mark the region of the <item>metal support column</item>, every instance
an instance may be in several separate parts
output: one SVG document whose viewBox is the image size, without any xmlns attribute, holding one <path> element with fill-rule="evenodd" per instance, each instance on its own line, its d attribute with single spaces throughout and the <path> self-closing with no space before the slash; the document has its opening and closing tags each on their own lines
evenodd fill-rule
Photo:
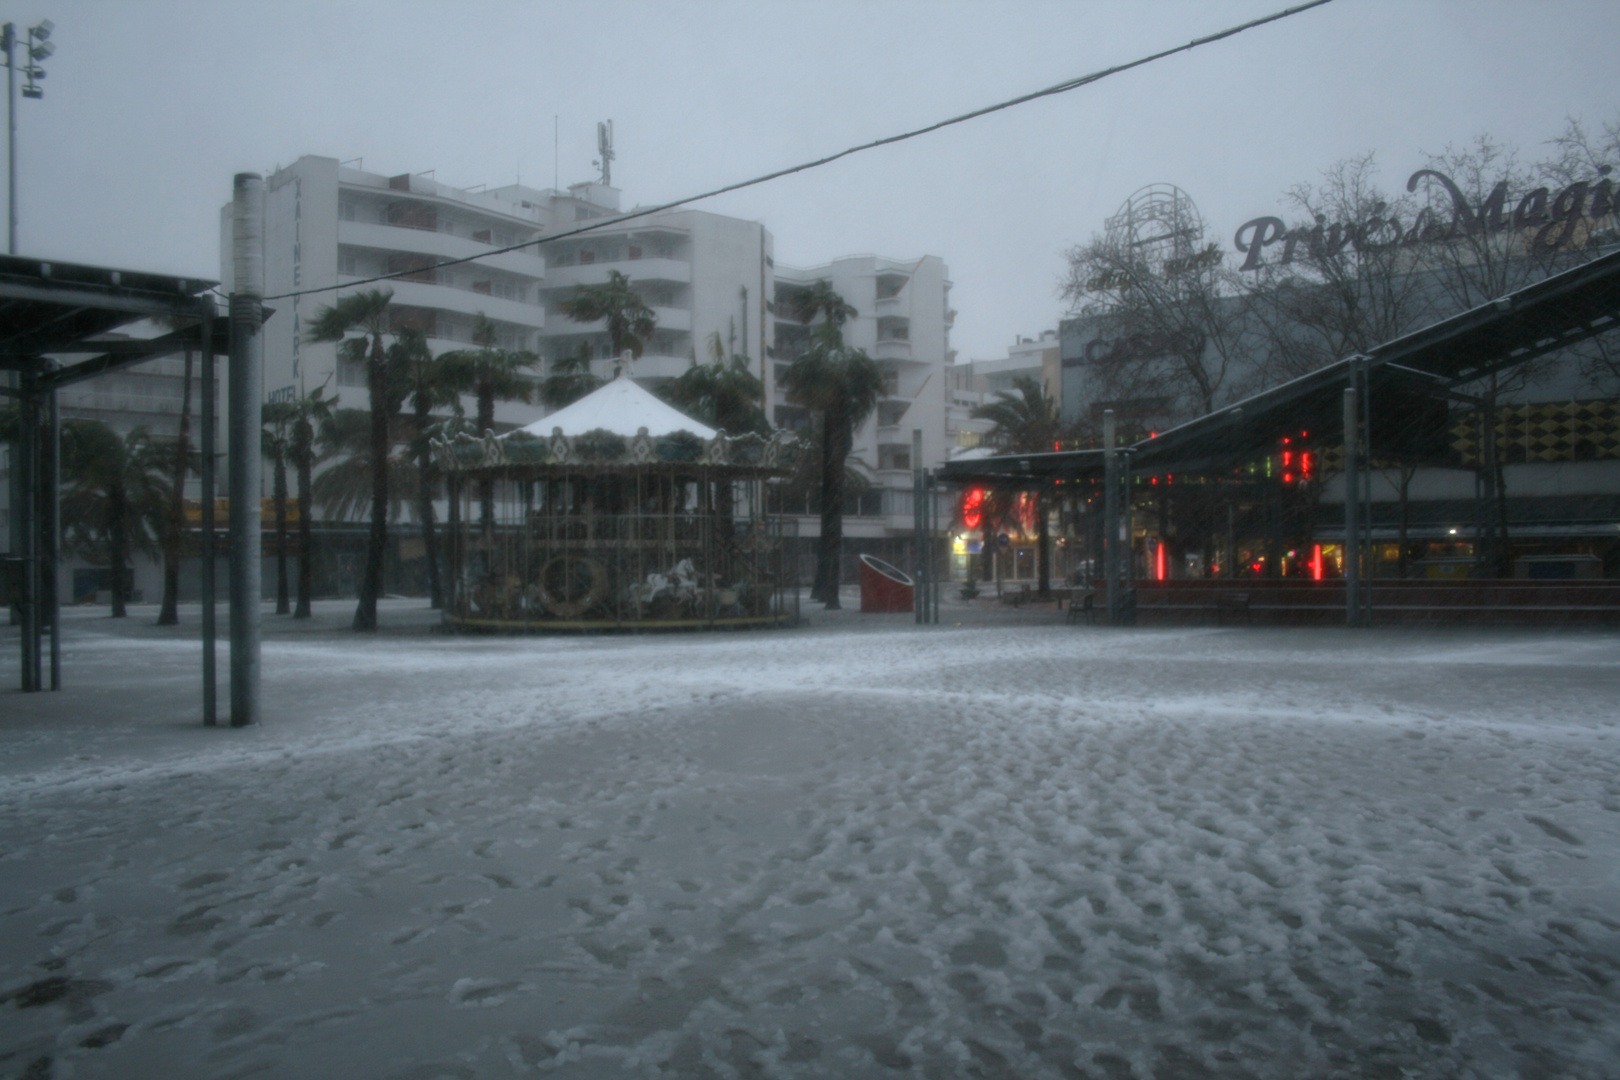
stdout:
<svg viewBox="0 0 1620 1080">
<path fill-rule="evenodd" d="M 939 565 L 936 548 L 938 541 L 936 504 L 937 480 L 933 469 L 925 469 L 922 476 L 923 498 L 923 556 L 925 575 L 924 583 L 925 623 L 932 625 L 938 622 L 937 610 Z"/>
<path fill-rule="evenodd" d="M 256 173 L 239 173 L 234 180 L 234 290 L 231 296 L 231 353 L 229 366 L 228 445 L 230 560 L 230 711 L 232 727 L 254 724 L 260 719 L 261 552 L 260 521 L 260 448 L 263 342 L 262 333 L 264 180 Z"/>
<path fill-rule="evenodd" d="M 1502 552 L 1505 539 L 1501 533 L 1498 506 L 1501 494 L 1498 488 L 1496 433 L 1496 393 L 1487 393 L 1481 407 L 1481 424 L 1480 455 L 1484 494 L 1481 509 L 1483 543 L 1477 553 L 1478 576 L 1489 578 L 1501 577 Z"/>
<path fill-rule="evenodd" d="M 1132 491 L 1131 450 L 1127 447 L 1117 450 L 1118 460 L 1116 471 L 1118 476 L 1119 542 L 1118 580 L 1120 601 L 1117 626 L 1135 626 L 1137 620 L 1134 569 L 1134 556 L 1132 548 Z"/>
<path fill-rule="evenodd" d="M 1369 628 L 1372 624 L 1373 579 L 1375 575 L 1376 554 L 1373 543 L 1372 494 L 1371 464 L 1374 452 L 1371 407 L 1371 385 L 1366 358 L 1362 356 L 1352 367 L 1353 377 L 1357 379 L 1358 399 L 1362 426 L 1357 489 L 1361 500 L 1358 518 L 1362 530 L 1359 545 L 1363 560 L 1363 571 L 1359 593 L 1361 626 Z"/>
<path fill-rule="evenodd" d="M 33 372 L 23 372 L 19 402 L 19 434 L 15 445 L 18 459 L 14 466 L 21 472 L 21 500 L 15 510 L 20 517 L 21 560 L 19 568 L 21 575 L 21 654 L 20 687 L 23 692 L 34 692 L 40 690 L 39 645 L 39 580 L 37 554 L 39 533 L 37 511 L 40 501 L 38 487 L 38 467 L 37 399 Z"/>
<path fill-rule="evenodd" d="M 1360 495 L 1360 467 L 1358 445 L 1359 410 L 1357 389 L 1353 383 L 1343 391 L 1344 465 L 1345 492 L 1344 503 L 1345 511 L 1344 572 L 1346 595 L 1346 624 L 1352 627 L 1360 625 L 1361 534 L 1359 525 Z"/>
<path fill-rule="evenodd" d="M 1106 585 L 1108 623 L 1117 626 L 1119 606 L 1117 563 L 1119 559 L 1119 543 L 1121 532 L 1119 514 L 1118 471 L 1116 441 L 1117 433 L 1115 412 L 1105 408 L 1103 416 L 1104 481 L 1103 574 Z"/>
<path fill-rule="evenodd" d="M 46 612 L 50 626 L 49 668 L 51 691 L 61 690 L 61 613 L 60 590 L 60 457 L 61 449 L 59 392 L 53 384 L 48 396 L 45 448 L 47 453 L 42 472 L 44 500 L 43 519 L 45 530 L 45 570 L 44 580 Z"/>
<path fill-rule="evenodd" d="M 913 429 L 912 436 L 913 498 L 913 562 L 914 622 L 920 625 L 927 623 L 927 557 L 925 553 L 928 541 L 925 499 L 925 477 L 922 462 L 922 429 Z"/>
<path fill-rule="evenodd" d="M 215 533 L 216 399 L 215 356 L 213 350 L 213 300 L 205 298 L 200 313 L 200 397 L 201 401 L 200 438 L 200 563 L 202 600 L 201 625 L 203 652 L 203 723 L 208 726 L 217 725 L 217 598 Z"/>
</svg>

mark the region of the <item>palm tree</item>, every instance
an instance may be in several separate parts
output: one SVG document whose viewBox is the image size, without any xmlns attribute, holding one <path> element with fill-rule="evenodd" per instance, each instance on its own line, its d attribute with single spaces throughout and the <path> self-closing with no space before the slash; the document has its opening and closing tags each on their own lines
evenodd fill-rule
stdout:
<svg viewBox="0 0 1620 1080">
<path fill-rule="evenodd" d="M 797 321 L 807 324 L 813 323 L 818 316 L 824 318 L 827 323 L 841 332 L 843 325 L 850 319 L 858 316 L 857 309 L 845 302 L 827 279 L 819 279 L 792 296 L 789 307 Z"/>
<path fill-rule="evenodd" d="M 389 306 L 393 293 L 389 290 L 368 289 L 352 294 L 320 309 L 309 326 L 312 342 L 340 342 L 339 353 L 342 360 L 364 363 L 370 400 L 370 443 L 368 457 L 371 470 L 371 517 L 366 559 L 353 626 L 358 631 L 374 631 L 377 625 L 377 602 L 381 591 L 389 512 L 388 462 L 390 443 L 390 424 L 403 402 L 401 381 L 390 363 L 383 339 L 389 331 Z M 363 336 L 344 340 L 348 332 L 359 329 Z"/>
<path fill-rule="evenodd" d="M 727 361 L 719 333 L 715 332 L 709 338 L 710 363 L 699 365 L 695 359 L 687 371 L 666 386 L 660 393 L 667 401 L 704 423 L 734 436 L 748 432 L 767 434 L 770 427 L 761 404 L 763 396 L 762 384 L 752 372 L 746 357 L 734 354 Z"/>
<path fill-rule="evenodd" d="M 1039 380 L 1026 376 L 1013 379 L 1013 390 L 996 391 L 996 400 L 979 406 L 973 410 L 972 417 L 993 421 L 987 440 L 993 445 L 1010 453 L 1031 453 L 1050 452 L 1056 449 L 1061 436 L 1058 407 Z M 1044 598 L 1050 595 L 1050 541 L 1046 509 L 1047 490 L 1042 487 L 1036 489 L 1037 557 L 1038 595 Z M 986 535 L 985 551 L 991 551 L 990 536 Z M 989 521 L 992 515 L 985 513 L 985 520 Z"/>
<path fill-rule="evenodd" d="M 288 614 L 290 609 L 286 553 L 288 537 L 287 524 L 287 466 L 290 455 L 292 427 L 298 409 L 294 402 L 270 402 L 261 406 L 261 454 L 272 462 L 277 579 L 276 614 Z"/>
<path fill-rule="evenodd" d="M 324 397 L 325 383 L 293 401 L 295 414 L 292 420 L 288 456 L 296 471 L 298 482 L 298 519 L 300 556 L 296 606 L 293 613 L 294 619 L 311 617 L 312 569 L 313 552 L 312 533 L 313 468 L 319 456 L 316 444 L 316 431 L 331 419 L 333 402 Z"/>
<path fill-rule="evenodd" d="M 824 281 L 817 282 L 793 301 L 794 313 L 806 323 L 821 315 L 824 320 L 813 334 L 810 349 L 791 363 L 782 377 L 789 399 L 817 413 L 822 427 L 821 491 L 821 522 L 816 577 L 811 596 L 832 610 L 841 607 L 838 593 L 841 574 L 842 525 L 846 463 L 853 446 L 855 429 L 871 414 L 884 387 L 881 369 L 863 351 L 845 346 L 841 329 L 846 320 L 858 314 Z"/>
<path fill-rule="evenodd" d="M 319 456 L 326 464 L 312 484 L 312 496 L 325 520 L 340 522 L 352 521 L 363 513 L 371 501 L 373 478 L 376 470 L 373 463 L 372 414 L 365 409 L 333 408 L 320 426 L 315 438 Z M 390 518 L 398 518 L 398 503 L 390 503 Z M 386 444 L 384 462 L 394 443 L 391 436 Z"/>
<path fill-rule="evenodd" d="M 562 408 L 584 397 L 602 385 L 603 380 L 592 374 L 589 343 L 581 341 L 577 353 L 571 356 L 562 355 L 552 361 L 550 373 L 540 385 L 540 399 L 548 406 L 554 409 Z"/>
<path fill-rule="evenodd" d="M 614 358 L 620 357 L 627 349 L 633 357 L 640 357 L 656 327 L 656 315 L 630 287 L 630 278 L 616 270 L 609 270 L 606 284 L 595 286 L 576 286 L 574 294 L 559 304 L 560 311 L 575 322 L 587 323 L 605 320 Z"/>
<path fill-rule="evenodd" d="M 494 323 L 480 312 L 473 337 L 478 348 L 447 353 L 438 358 L 446 371 L 446 384 L 458 391 L 472 394 L 476 401 L 476 424 L 479 435 L 493 432 L 496 400 L 530 403 L 535 385 L 525 371 L 539 362 L 533 353 L 496 348 L 497 334 Z M 487 535 L 493 527 L 493 480 L 480 478 L 481 530 Z"/>
<path fill-rule="evenodd" d="M 661 391 L 661 397 L 706 424 L 734 436 L 746 433 L 767 434 L 770 428 L 762 407 L 763 386 L 750 370 L 747 358 L 734 354 L 727 360 L 719 332 L 714 332 L 709 339 L 710 363 L 699 365 L 694 357 L 690 368 Z M 721 522 L 731 522 L 734 505 L 734 490 L 731 482 L 723 481 L 716 486 L 715 513 Z"/>
<path fill-rule="evenodd" d="M 412 422 L 409 452 L 417 467 L 417 490 L 415 514 L 422 531 L 431 609 L 440 609 L 443 603 L 434 506 L 439 477 L 432 461 L 432 433 L 435 423 L 432 413 L 436 407 L 457 402 L 456 375 L 442 360 L 433 358 L 424 333 L 413 328 L 400 330 L 397 342 L 390 347 L 407 381 L 406 397 L 412 408 Z"/>
<path fill-rule="evenodd" d="M 68 482 L 62 500 L 62 522 L 66 546 L 90 559 L 106 558 L 111 566 L 111 617 L 125 617 L 129 583 L 127 565 L 133 550 L 150 551 L 169 507 L 163 476 L 166 455 L 153 445 L 145 428 L 137 428 L 122 438 L 102 421 L 81 420 L 68 423 L 62 430 L 62 471 Z"/>
</svg>

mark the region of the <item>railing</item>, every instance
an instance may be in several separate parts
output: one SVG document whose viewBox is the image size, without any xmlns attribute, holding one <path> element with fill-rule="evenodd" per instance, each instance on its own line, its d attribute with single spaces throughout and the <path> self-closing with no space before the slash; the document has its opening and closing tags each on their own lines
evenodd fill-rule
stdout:
<svg viewBox="0 0 1620 1080">
<path fill-rule="evenodd" d="M 1566 583 L 1508 579 L 1427 580 L 1374 579 L 1363 586 L 1370 590 L 1373 625 L 1489 623 L 1533 624 L 1592 623 L 1620 623 L 1620 580 L 1590 580 Z M 1141 622 L 1215 622 L 1221 611 L 1221 597 L 1241 592 L 1248 597 L 1247 618 L 1254 623 L 1344 625 L 1346 620 L 1345 586 L 1342 579 L 1315 581 L 1251 579 L 1136 581 L 1136 611 Z"/>
<path fill-rule="evenodd" d="M 791 549 L 797 524 L 775 518 L 676 507 L 663 513 L 621 514 L 592 510 L 590 504 L 535 508 L 483 530 L 474 498 L 470 514 L 450 536 L 454 574 L 447 623 L 465 629 L 575 629 L 584 630 L 761 625 L 796 622 L 798 589 Z M 511 510 L 513 490 L 503 483 L 501 506 Z"/>
</svg>

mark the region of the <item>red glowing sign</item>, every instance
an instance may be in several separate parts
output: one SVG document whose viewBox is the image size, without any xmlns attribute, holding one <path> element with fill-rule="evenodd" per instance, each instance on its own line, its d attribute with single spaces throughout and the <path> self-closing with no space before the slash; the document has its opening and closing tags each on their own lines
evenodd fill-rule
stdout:
<svg viewBox="0 0 1620 1080">
<path fill-rule="evenodd" d="M 961 516 L 964 524 L 968 529 L 976 529 L 980 526 L 982 519 L 982 505 L 986 494 L 983 488 L 974 488 L 968 490 L 963 497 Z"/>
<path fill-rule="evenodd" d="M 1313 548 L 1311 567 L 1313 580 L 1319 581 L 1323 579 L 1323 561 L 1322 548 L 1320 544 L 1315 544 Z"/>
</svg>

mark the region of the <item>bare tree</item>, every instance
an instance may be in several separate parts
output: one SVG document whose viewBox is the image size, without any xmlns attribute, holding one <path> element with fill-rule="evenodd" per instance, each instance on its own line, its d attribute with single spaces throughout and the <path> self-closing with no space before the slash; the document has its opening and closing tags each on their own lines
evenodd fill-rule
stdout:
<svg viewBox="0 0 1620 1080">
<path fill-rule="evenodd" d="M 1428 277 L 1453 311 L 1482 305 L 1596 256 L 1590 210 L 1613 211 L 1605 167 L 1612 170 L 1613 131 L 1595 140 L 1573 119 L 1553 144 L 1555 154 L 1542 162 L 1525 165 L 1516 149 L 1482 135 L 1464 148 L 1447 148 L 1408 180 L 1408 189 L 1424 195 L 1426 216 L 1417 249 Z M 1480 397 L 1480 468 L 1495 509 L 1495 520 L 1485 534 L 1484 566 L 1500 577 L 1511 573 L 1507 540 L 1507 494 L 1503 455 L 1485 431 L 1494 429 L 1501 397 L 1553 378 L 1566 361 L 1556 353 L 1487 375 L 1472 391 Z M 1601 375 L 1613 350 L 1609 343 L 1595 342 L 1579 352 L 1591 375 Z"/>
<path fill-rule="evenodd" d="M 1378 187 L 1376 159 L 1370 154 L 1342 160 L 1324 171 L 1316 185 L 1299 184 L 1283 200 L 1296 219 L 1310 223 L 1284 227 L 1280 219 L 1258 219 L 1278 222 L 1282 252 L 1272 261 L 1253 267 L 1245 281 L 1257 322 L 1266 329 L 1262 381 L 1273 384 L 1302 375 L 1350 355 L 1365 352 L 1430 320 L 1435 309 L 1433 291 L 1421 279 L 1414 251 L 1402 242 L 1417 214 L 1417 200 L 1409 196 L 1393 197 Z M 1251 253 L 1247 265 L 1260 262 L 1253 257 L 1265 240 L 1265 224 L 1238 233 L 1237 242 Z"/>
<path fill-rule="evenodd" d="M 1577 237 L 1594 255 L 1601 246 L 1611 248 L 1620 242 L 1620 199 L 1616 194 L 1617 181 L 1616 170 L 1620 168 L 1620 116 L 1593 131 L 1576 118 L 1568 118 L 1564 130 L 1548 144 L 1554 148 L 1553 156 L 1542 165 L 1542 173 L 1549 186 L 1565 191 L 1584 182 L 1581 235 Z M 1620 341 L 1613 335 L 1601 335 L 1574 347 L 1573 351 L 1579 359 L 1582 388 L 1603 398 L 1620 394 Z"/>
<path fill-rule="evenodd" d="M 1149 252 L 1127 229 L 1115 227 L 1066 252 L 1069 267 L 1059 293 L 1076 311 L 1097 316 L 1112 335 L 1109 346 L 1087 360 L 1096 398 L 1152 404 L 1152 410 L 1176 421 L 1211 412 L 1230 392 L 1245 354 L 1244 315 L 1247 302 L 1236 275 L 1225 266 L 1218 246 L 1207 238 L 1203 224 L 1194 216 L 1182 224 L 1175 244 Z"/>
</svg>

